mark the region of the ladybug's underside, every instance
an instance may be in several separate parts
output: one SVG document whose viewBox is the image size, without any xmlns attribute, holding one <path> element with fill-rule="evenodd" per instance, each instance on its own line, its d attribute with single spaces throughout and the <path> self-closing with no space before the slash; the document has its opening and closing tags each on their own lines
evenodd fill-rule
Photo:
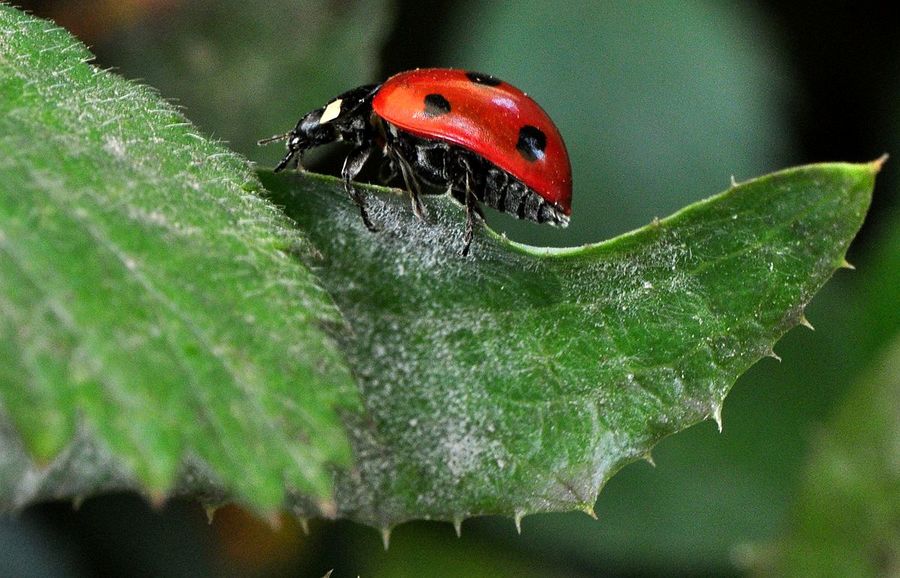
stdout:
<svg viewBox="0 0 900 578">
<path fill-rule="evenodd" d="M 477 154 L 446 142 L 420 138 L 399 129 L 389 124 L 387 132 L 390 136 L 385 149 L 389 162 L 398 163 L 395 159 L 402 158 L 409 164 L 415 167 L 415 175 L 427 184 L 444 192 L 449 190 L 451 196 L 465 206 L 466 202 L 466 191 L 470 190 L 475 199 L 499 211 L 508 213 L 521 219 L 561 226 L 567 226 L 569 219 L 560 208 L 548 202 L 518 179 Z"/>
</svg>

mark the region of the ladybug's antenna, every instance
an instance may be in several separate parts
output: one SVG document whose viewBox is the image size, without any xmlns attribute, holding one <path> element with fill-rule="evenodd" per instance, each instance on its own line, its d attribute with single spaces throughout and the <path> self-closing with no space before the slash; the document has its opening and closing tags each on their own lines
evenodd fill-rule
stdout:
<svg viewBox="0 0 900 578">
<path fill-rule="evenodd" d="M 276 135 L 257 141 L 257 145 L 260 146 L 266 145 L 273 142 L 286 140 L 291 136 L 292 132 L 287 132 L 287 133 Z"/>
</svg>

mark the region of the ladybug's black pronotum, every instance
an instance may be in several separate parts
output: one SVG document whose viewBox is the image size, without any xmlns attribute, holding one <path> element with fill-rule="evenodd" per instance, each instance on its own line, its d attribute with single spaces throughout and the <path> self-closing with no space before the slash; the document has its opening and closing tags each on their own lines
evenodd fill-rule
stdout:
<svg viewBox="0 0 900 578">
<path fill-rule="evenodd" d="M 479 202 L 522 219 L 566 227 L 571 211 L 572 178 L 567 149 L 555 125 L 537 103 L 520 90 L 492 76 L 452 69 L 420 69 L 396 74 L 383 83 L 363 86 L 343 93 L 323 107 L 305 114 L 290 132 L 260 141 L 260 145 L 286 139 L 288 152 L 274 170 L 281 171 L 293 161 L 298 169 L 304 151 L 338 140 L 354 145 L 343 165 L 342 173 L 345 189 L 358 206 L 366 227 L 376 230 L 367 213 L 365 199 L 351 184 L 375 149 L 382 149 L 391 174 L 402 173 L 416 216 L 426 218 L 419 181 L 446 190 L 466 208 L 467 222 L 461 254 L 468 254 L 477 219 L 484 219 Z"/>
</svg>

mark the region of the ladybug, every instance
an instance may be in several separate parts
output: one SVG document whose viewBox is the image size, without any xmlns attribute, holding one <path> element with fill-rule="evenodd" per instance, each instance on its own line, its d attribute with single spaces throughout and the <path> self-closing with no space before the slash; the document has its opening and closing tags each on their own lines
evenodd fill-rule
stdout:
<svg viewBox="0 0 900 578">
<path fill-rule="evenodd" d="M 377 232 L 367 213 L 365 198 L 352 184 L 374 150 L 381 149 L 389 178 L 400 172 L 410 195 L 414 213 L 424 221 L 428 215 L 420 197 L 427 192 L 420 183 L 445 191 L 465 207 L 467 219 L 461 255 L 468 253 L 476 224 L 485 218 L 479 202 L 522 219 L 566 227 L 571 211 L 571 169 L 566 147 L 555 125 L 537 103 L 520 90 L 492 76 L 463 70 L 434 68 L 400 72 L 380 84 L 364 85 L 341 94 L 323 106 L 302 116 L 292 131 L 259 141 L 259 145 L 285 139 L 288 151 L 273 171 L 283 171 L 293 160 L 296 170 L 301 170 L 301 157 L 307 150 L 336 141 L 346 141 L 352 145 L 341 172 L 345 190 L 358 207 L 365 226 Z"/>
</svg>

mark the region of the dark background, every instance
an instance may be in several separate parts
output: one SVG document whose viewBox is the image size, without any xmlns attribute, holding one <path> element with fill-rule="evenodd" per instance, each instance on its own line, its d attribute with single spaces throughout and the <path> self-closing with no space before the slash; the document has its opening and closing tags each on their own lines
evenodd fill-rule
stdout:
<svg viewBox="0 0 900 578">
<path fill-rule="evenodd" d="M 575 188 L 572 226 L 559 232 L 490 214 L 491 222 L 517 240 L 561 246 L 596 241 L 628 230 L 726 188 L 732 175 L 739 181 L 792 165 L 830 160 L 869 161 L 886 152 L 900 155 L 900 35 L 889 2 L 610 2 L 335 1 L 44 0 L 15 3 L 71 29 L 97 53 L 97 64 L 156 87 L 202 129 L 262 164 L 274 164 L 281 152 L 276 146 L 258 150 L 254 140 L 291 128 L 300 114 L 348 88 L 419 66 L 458 66 L 494 74 L 526 90 L 549 111 L 566 139 L 573 162 Z M 789 524 L 793 504 L 811 448 L 859 375 L 898 332 L 899 287 L 890 283 L 900 247 L 898 210 L 900 159 L 894 159 L 879 174 L 872 210 L 848 257 L 858 270 L 840 271 L 807 310 L 816 331 L 793 330 L 775 349 L 785 361 L 763 360 L 738 381 L 725 405 L 723 434 L 709 421 L 662 442 L 654 452 L 656 469 L 642 462 L 627 467 L 606 486 L 597 503 L 598 522 L 578 513 L 526 517 L 520 537 L 508 518 L 466 520 L 459 540 L 448 523 L 412 523 L 397 528 L 385 553 L 377 531 L 350 523 L 312 521 L 309 536 L 289 517 L 274 529 L 233 506 L 220 511 L 211 525 L 198 504 L 175 500 L 156 510 L 134 495 L 91 497 L 76 512 L 68 502 L 35 505 L 14 519 L 0 519 L 0 574 L 42 576 L 236 574 L 318 576 L 335 567 L 335 576 L 491 576 L 738 575 L 760 566 Z M 333 172 L 341 151 L 335 150 L 311 157 L 312 168 Z"/>
</svg>

